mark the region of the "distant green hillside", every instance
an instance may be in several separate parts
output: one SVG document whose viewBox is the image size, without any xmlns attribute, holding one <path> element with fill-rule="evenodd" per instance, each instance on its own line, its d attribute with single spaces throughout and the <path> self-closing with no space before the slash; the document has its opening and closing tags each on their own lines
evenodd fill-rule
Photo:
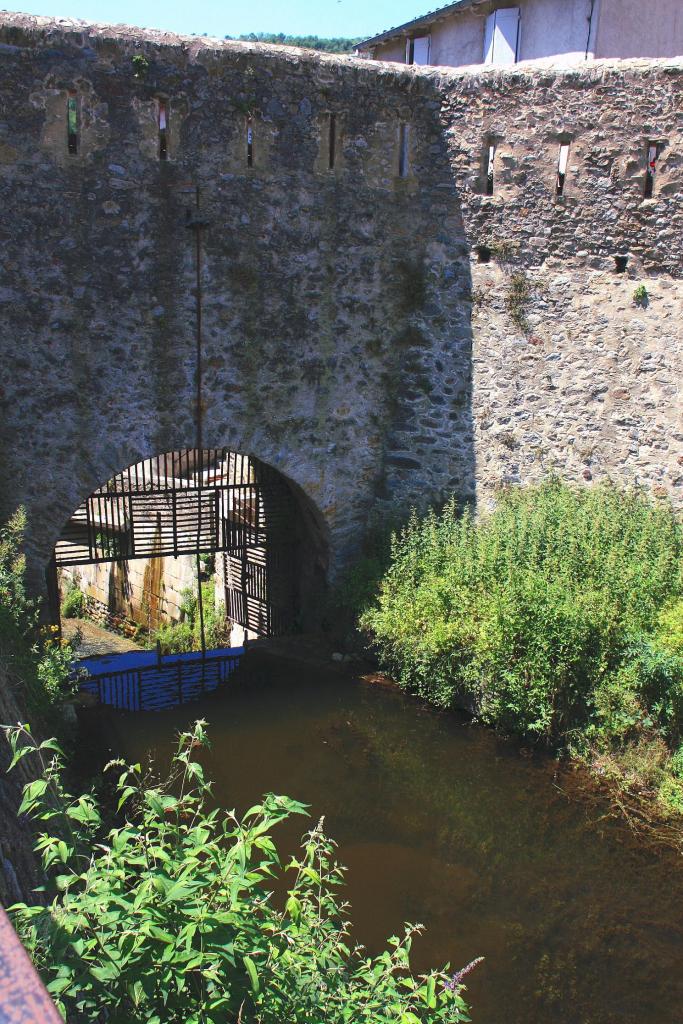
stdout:
<svg viewBox="0 0 683 1024">
<path fill-rule="evenodd" d="M 314 35 L 308 36 L 298 36 L 281 33 L 250 33 L 236 37 L 228 36 L 224 38 L 245 41 L 271 43 L 308 48 L 320 51 L 335 53 L 351 53 L 356 45 L 361 41 L 362 37 L 350 38 L 322 38 Z"/>
</svg>

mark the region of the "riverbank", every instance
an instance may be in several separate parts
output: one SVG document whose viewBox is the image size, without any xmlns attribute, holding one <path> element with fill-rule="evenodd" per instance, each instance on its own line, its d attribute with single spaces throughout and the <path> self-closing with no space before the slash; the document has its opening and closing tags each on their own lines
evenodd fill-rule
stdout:
<svg viewBox="0 0 683 1024">
<path fill-rule="evenodd" d="M 551 479 L 541 486 L 504 491 L 494 512 L 475 518 L 449 504 L 442 513 L 416 519 L 395 539 L 384 573 L 367 595 L 359 620 L 384 669 L 404 690 L 445 709 L 465 703 L 483 723 L 506 735 L 518 735 L 531 745 L 584 762 L 601 782 L 610 785 L 615 799 L 642 819 L 647 804 L 650 816 L 675 826 L 683 811 L 683 527 L 668 502 L 608 485 L 577 489 Z"/>
<path fill-rule="evenodd" d="M 313 664 L 308 643 L 306 661 L 250 650 L 235 681 L 195 705 L 144 716 L 94 709 L 86 712 L 85 729 L 102 758 L 122 756 L 145 764 L 150 750 L 156 771 L 163 774 L 175 744 L 175 736 L 199 715 L 207 719 L 211 749 L 203 759 L 218 806 L 246 809 L 273 786 L 307 803 L 312 823 L 324 813 L 326 830 L 340 844 L 336 856 L 348 867 L 341 895 L 352 903 L 353 938 L 376 950 L 409 919 L 424 923 L 427 931 L 412 947 L 417 971 L 446 959 L 458 966 L 482 955 L 486 959 L 468 979 L 468 995 L 475 1024 L 527 1024 L 573 1024 L 576 1019 L 625 1024 L 657 1024 L 677 1018 L 676 1000 L 683 997 L 675 967 L 683 938 L 678 900 L 683 898 L 682 863 L 675 854 L 636 840 L 623 822 L 608 818 L 609 804 L 595 793 L 583 802 L 579 771 L 515 740 L 505 740 L 456 711 L 439 711 L 364 671 L 357 681 L 353 666 L 331 661 L 332 647 Z M 279 831 L 278 848 L 293 848 L 307 822 L 294 821 Z"/>
</svg>

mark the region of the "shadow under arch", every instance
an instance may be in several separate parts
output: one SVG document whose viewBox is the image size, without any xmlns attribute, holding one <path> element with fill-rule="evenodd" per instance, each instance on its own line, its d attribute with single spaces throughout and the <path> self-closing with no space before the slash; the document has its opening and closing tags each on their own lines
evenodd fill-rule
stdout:
<svg viewBox="0 0 683 1024">
<path fill-rule="evenodd" d="M 68 519 L 57 540 L 46 572 L 51 620 L 59 622 L 58 569 L 109 563 L 125 566 L 130 560 L 214 554 L 225 594 L 226 609 L 231 622 L 259 636 L 274 636 L 318 627 L 322 596 L 325 590 L 329 557 L 328 529 L 322 515 L 302 488 L 280 471 L 260 459 L 225 448 L 187 448 L 170 451 L 132 463 L 89 494 Z"/>
</svg>

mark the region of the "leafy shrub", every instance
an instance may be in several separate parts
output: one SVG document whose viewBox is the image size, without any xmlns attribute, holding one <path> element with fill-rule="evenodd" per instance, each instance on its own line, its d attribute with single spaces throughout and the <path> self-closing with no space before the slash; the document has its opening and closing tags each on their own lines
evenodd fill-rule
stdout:
<svg viewBox="0 0 683 1024">
<path fill-rule="evenodd" d="M 23 694 L 29 711 L 37 718 L 45 717 L 52 707 L 59 704 L 74 691 L 75 685 L 71 680 L 71 663 L 74 654 L 70 645 L 58 639 L 56 627 L 39 627 L 39 605 L 28 597 L 25 585 L 25 560 L 22 550 L 26 522 L 23 510 L 19 510 L 0 531 L 0 657 L 11 681 Z"/>
<path fill-rule="evenodd" d="M 679 599 L 665 607 L 658 616 L 655 634 L 657 641 L 661 647 L 674 653 L 683 656 L 683 599 Z"/>
<path fill-rule="evenodd" d="M 201 628 L 197 594 L 187 588 L 182 595 L 181 610 L 183 621 L 164 623 L 148 635 L 148 646 L 154 648 L 160 642 L 162 654 L 182 653 L 199 650 L 201 646 Z M 201 583 L 203 603 L 205 640 L 207 649 L 214 649 L 229 645 L 230 627 L 224 604 L 216 602 L 214 583 L 210 581 Z"/>
<path fill-rule="evenodd" d="M 61 607 L 61 613 L 63 618 L 80 618 L 84 617 L 85 611 L 85 597 L 76 580 L 71 579 L 68 584 L 64 598 Z"/>
<path fill-rule="evenodd" d="M 573 489 L 553 479 L 537 487 L 517 488 L 503 494 L 494 513 L 477 521 L 468 512 L 459 517 L 453 502 L 441 514 L 413 520 L 394 541 L 391 564 L 383 579 L 377 601 L 362 614 L 361 622 L 374 638 L 383 663 L 404 687 L 446 707 L 460 694 L 475 702 L 483 720 L 499 727 L 553 743 L 564 742 L 577 731 L 624 737 L 640 717 L 654 716 L 662 729 L 673 735 L 680 726 L 680 664 L 654 636 L 662 609 L 682 599 L 683 529 L 668 503 L 653 503 L 641 493 L 606 485 L 589 489 Z"/>
<path fill-rule="evenodd" d="M 467 1021 L 462 979 L 472 965 L 455 975 L 436 970 L 416 978 L 410 971 L 410 943 L 422 926 L 407 926 L 403 938 L 390 938 L 388 950 L 373 958 L 349 943 L 346 907 L 337 897 L 343 870 L 334 860 L 334 845 L 322 832 L 322 821 L 305 836 L 301 854 L 286 865 L 292 879 L 281 907 L 270 891 L 282 867 L 270 831 L 280 822 L 305 810 L 296 800 L 270 794 L 241 817 L 214 808 L 209 785 L 192 753 L 206 741 L 203 722 L 197 722 L 191 732 L 181 734 L 169 782 L 149 787 L 137 766 L 119 764 L 118 805 L 126 819 L 117 827 L 105 828 L 101 809 L 90 794 L 74 799 L 63 788 L 60 755 L 52 740 L 40 745 L 37 757 L 53 754 L 40 779 L 26 786 L 21 810 L 34 818 L 42 832 L 37 843 L 49 880 L 50 904 L 12 907 L 13 919 L 50 992 L 67 1020 L 149 1024 L 286 1024 L 430 1024 Z M 14 763 L 33 749 L 25 728 L 9 730 Z"/>
<path fill-rule="evenodd" d="M 644 284 L 640 284 L 635 289 L 633 293 L 633 301 L 635 305 L 645 308 L 647 308 L 649 301 L 649 297 L 647 289 Z"/>
</svg>

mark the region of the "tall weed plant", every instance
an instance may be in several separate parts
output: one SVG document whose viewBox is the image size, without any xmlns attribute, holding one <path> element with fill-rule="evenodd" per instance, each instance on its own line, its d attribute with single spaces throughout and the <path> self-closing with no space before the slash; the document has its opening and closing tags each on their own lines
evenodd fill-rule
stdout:
<svg viewBox="0 0 683 1024">
<path fill-rule="evenodd" d="M 382 579 L 376 601 L 362 613 L 361 624 L 372 636 L 384 666 L 405 688 L 444 708 L 461 698 L 475 704 L 481 719 L 502 729 L 557 745 L 580 743 L 589 734 L 624 742 L 635 728 L 657 728 L 675 749 L 683 727 L 683 622 L 682 527 L 669 503 L 609 484 L 578 490 L 553 479 L 539 486 L 505 491 L 492 514 L 475 519 L 469 511 L 460 516 L 453 501 L 441 513 L 413 519 L 394 540 L 390 567 Z"/>
<path fill-rule="evenodd" d="M 269 795 L 242 815 L 216 809 L 196 751 L 207 742 L 204 722 L 197 722 L 192 730 L 180 735 L 170 778 L 163 784 L 144 778 L 139 765 L 111 764 L 118 769 L 118 821 L 107 823 L 101 807 L 90 793 L 74 799 L 63 787 L 61 754 L 52 740 L 35 747 L 25 727 L 8 730 L 15 763 L 26 755 L 42 759 L 42 776 L 25 788 L 21 811 L 34 819 L 46 876 L 46 905 L 17 905 L 10 910 L 23 941 L 66 1020 L 118 1024 L 432 1024 L 455 1024 L 468 1020 L 462 980 L 474 964 L 454 974 L 445 969 L 416 976 L 410 969 L 411 942 L 422 926 L 406 926 L 403 936 L 390 939 L 386 951 L 372 957 L 350 941 L 346 905 L 338 898 L 344 871 L 335 859 L 335 847 L 319 823 L 306 834 L 301 851 L 282 864 L 271 833 L 281 821 L 306 811 L 303 805 L 283 796 Z M 289 878 L 286 893 L 276 900 L 272 890 L 284 870 Z"/>
</svg>

